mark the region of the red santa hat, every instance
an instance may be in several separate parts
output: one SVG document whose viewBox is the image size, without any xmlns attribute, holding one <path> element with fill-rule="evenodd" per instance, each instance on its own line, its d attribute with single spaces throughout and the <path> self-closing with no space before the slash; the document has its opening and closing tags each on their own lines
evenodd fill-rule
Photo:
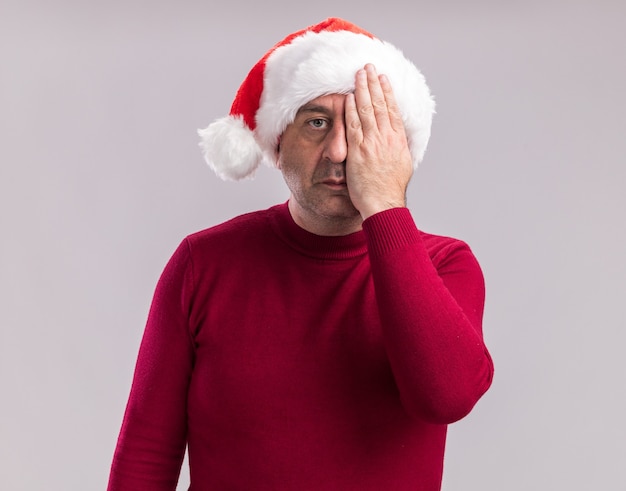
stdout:
<svg viewBox="0 0 626 491">
<path fill-rule="evenodd" d="M 329 18 L 322 22 L 291 34 L 271 48 L 251 70 L 236 94 L 229 115 L 213 122 L 206 128 L 198 131 L 204 156 L 208 164 L 223 180 L 236 180 L 253 176 L 261 161 L 271 166 L 276 164 L 279 139 L 286 127 L 293 122 L 299 108 L 319 96 L 337 93 L 346 94 L 354 91 L 355 73 L 367 63 L 374 64 L 378 72 L 386 75 L 389 79 L 402 115 L 415 168 L 423 158 L 430 135 L 435 103 L 423 76 L 413 63 L 406 58 L 401 51 L 389 43 L 378 39 L 360 27 L 338 18 Z"/>
</svg>

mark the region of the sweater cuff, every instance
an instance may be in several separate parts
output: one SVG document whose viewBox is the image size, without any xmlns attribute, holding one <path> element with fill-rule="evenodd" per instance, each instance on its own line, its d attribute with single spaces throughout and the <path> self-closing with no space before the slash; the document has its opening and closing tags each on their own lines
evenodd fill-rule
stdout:
<svg viewBox="0 0 626 491">
<path fill-rule="evenodd" d="M 410 212 L 408 208 L 394 208 L 377 213 L 367 218 L 363 223 L 363 229 L 365 233 L 370 254 L 378 255 L 379 256 L 394 250 L 413 244 L 421 242 L 421 237 Z"/>
</svg>

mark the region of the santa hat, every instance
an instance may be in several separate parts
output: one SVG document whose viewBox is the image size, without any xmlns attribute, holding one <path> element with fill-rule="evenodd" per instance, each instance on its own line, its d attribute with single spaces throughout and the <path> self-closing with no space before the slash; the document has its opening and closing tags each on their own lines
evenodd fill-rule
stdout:
<svg viewBox="0 0 626 491">
<path fill-rule="evenodd" d="M 367 63 L 373 63 L 380 74 L 385 74 L 389 79 L 402 115 L 415 168 L 423 158 L 430 135 L 434 101 L 420 71 L 392 44 L 378 39 L 359 27 L 339 18 L 329 18 L 324 21 L 292 34 L 272 47 L 250 71 L 237 93 L 228 116 L 217 120 L 204 129 L 199 130 L 204 156 L 208 164 L 222 179 L 236 180 L 253 176 L 261 161 L 271 166 L 276 164 L 279 138 L 287 126 L 292 123 L 299 108 L 319 96 L 331 94 L 346 94 L 354 91 L 355 73 Z"/>
</svg>

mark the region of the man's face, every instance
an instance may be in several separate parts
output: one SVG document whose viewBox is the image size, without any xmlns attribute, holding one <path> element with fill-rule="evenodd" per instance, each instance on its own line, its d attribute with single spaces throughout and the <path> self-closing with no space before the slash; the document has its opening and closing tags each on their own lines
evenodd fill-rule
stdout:
<svg viewBox="0 0 626 491">
<path fill-rule="evenodd" d="M 350 233 L 360 228 L 361 220 L 360 214 L 352 204 L 348 192 L 345 169 L 347 154 L 347 146 L 344 116 L 345 95 L 332 94 L 319 97 L 301 107 L 294 120 L 285 130 L 281 137 L 278 160 L 278 165 L 291 192 L 290 207 L 294 220 L 305 229 L 321 235 L 340 235 Z"/>
</svg>

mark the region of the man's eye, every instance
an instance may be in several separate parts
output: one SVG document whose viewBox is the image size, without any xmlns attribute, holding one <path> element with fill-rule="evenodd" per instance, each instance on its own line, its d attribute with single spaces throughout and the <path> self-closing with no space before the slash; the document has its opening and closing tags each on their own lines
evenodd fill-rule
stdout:
<svg viewBox="0 0 626 491">
<path fill-rule="evenodd" d="M 325 128 L 327 124 L 327 122 L 325 119 L 317 118 L 309 121 L 309 123 L 313 128 L 320 129 Z"/>
</svg>

